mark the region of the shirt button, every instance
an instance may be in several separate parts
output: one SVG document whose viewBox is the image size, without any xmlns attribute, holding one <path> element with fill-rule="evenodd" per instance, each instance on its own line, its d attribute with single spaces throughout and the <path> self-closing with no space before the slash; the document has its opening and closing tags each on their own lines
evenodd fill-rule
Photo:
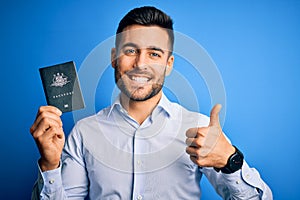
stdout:
<svg viewBox="0 0 300 200">
<path fill-rule="evenodd" d="M 137 198 L 137 200 L 142 200 L 143 199 L 142 195 L 138 195 Z"/>
<path fill-rule="evenodd" d="M 48 181 L 50 182 L 48 183 L 52 184 L 56 181 L 53 179 L 52 179 Z"/>
<path fill-rule="evenodd" d="M 141 161 L 139 159 L 137 162 L 138 165 L 141 165 Z"/>
<path fill-rule="evenodd" d="M 248 174 L 246 174 L 246 179 L 250 179 L 250 175 Z"/>
</svg>

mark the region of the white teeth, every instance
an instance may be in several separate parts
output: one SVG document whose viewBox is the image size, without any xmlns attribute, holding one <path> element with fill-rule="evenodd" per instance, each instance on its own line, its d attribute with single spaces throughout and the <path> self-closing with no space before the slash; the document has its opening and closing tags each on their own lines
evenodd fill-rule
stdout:
<svg viewBox="0 0 300 200">
<path fill-rule="evenodd" d="M 140 83 L 144 83 L 148 82 L 149 79 L 145 77 L 134 77 L 133 75 L 132 80 L 133 80 Z"/>
</svg>

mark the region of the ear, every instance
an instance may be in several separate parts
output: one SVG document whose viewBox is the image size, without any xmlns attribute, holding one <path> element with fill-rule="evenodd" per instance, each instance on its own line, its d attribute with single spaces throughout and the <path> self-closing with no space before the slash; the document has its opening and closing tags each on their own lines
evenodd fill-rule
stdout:
<svg viewBox="0 0 300 200">
<path fill-rule="evenodd" d="M 166 72 L 166 76 L 170 75 L 171 72 L 173 68 L 174 58 L 174 56 L 172 55 L 168 58 Z"/>
<path fill-rule="evenodd" d="M 116 56 L 117 51 L 116 53 L 116 48 L 112 48 L 111 51 L 111 64 L 114 69 L 117 65 L 117 54 Z"/>
</svg>

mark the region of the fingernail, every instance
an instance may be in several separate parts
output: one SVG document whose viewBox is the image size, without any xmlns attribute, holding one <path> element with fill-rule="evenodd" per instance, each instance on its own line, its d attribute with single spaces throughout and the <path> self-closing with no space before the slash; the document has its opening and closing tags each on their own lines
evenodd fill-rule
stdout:
<svg viewBox="0 0 300 200">
<path fill-rule="evenodd" d="M 57 107 L 56 111 L 59 116 L 63 114 L 62 113 Z"/>
</svg>

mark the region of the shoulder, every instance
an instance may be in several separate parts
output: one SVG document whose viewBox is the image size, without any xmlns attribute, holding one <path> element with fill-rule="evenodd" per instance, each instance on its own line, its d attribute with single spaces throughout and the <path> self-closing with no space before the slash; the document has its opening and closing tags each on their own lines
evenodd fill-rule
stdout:
<svg viewBox="0 0 300 200">
<path fill-rule="evenodd" d="M 171 102 L 173 109 L 175 115 L 177 116 L 181 116 L 182 120 L 186 123 L 196 123 L 198 127 L 199 126 L 208 126 L 210 118 L 206 115 L 198 112 L 189 110 L 183 106 L 177 103 Z"/>
<path fill-rule="evenodd" d="M 100 124 L 102 120 L 103 121 L 107 120 L 110 110 L 111 107 L 108 107 L 104 108 L 97 113 L 94 114 L 86 117 L 76 122 L 74 128 L 77 132 L 88 132 L 93 130 L 93 132 L 95 128 L 99 126 L 99 122 Z"/>
</svg>

